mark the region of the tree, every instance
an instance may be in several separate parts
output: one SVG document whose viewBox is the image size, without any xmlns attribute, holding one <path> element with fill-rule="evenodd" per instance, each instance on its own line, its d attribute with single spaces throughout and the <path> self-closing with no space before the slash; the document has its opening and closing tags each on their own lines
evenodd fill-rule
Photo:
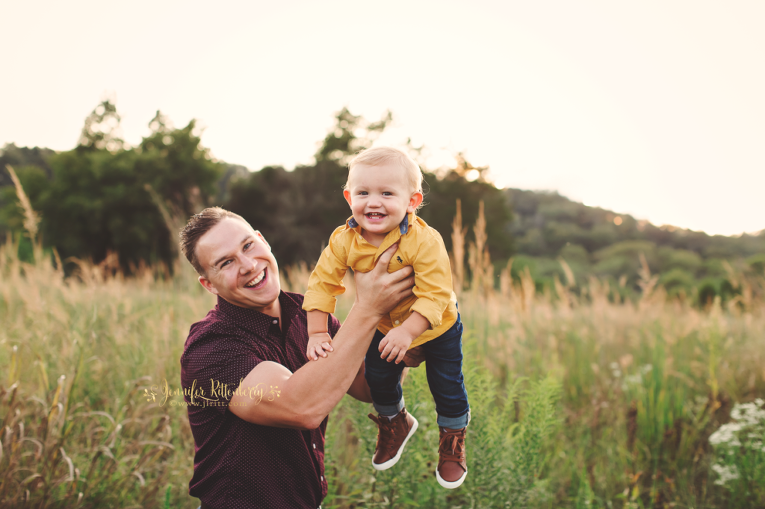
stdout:
<svg viewBox="0 0 765 509">
<path fill-rule="evenodd" d="M 118 149 L 113 132 L 101 128 L 104 119 L 118 119 L 119 115 L 109 101 L 101 103 L 87 119 L 80 145 L 76 149 L 55 155 L 50 160 L 54 181 L 32 203 L 42 212 L 44 241 L 48 245 L 56 246 L 63 257 L 71 256 L 101 260 L 111 251 L 116 251 L 125 270 L 141 261 L 166 263 L 172 266 L 177 248 L 177 226 L 210 201 L 217 191 L 216 182 L 223 172 L 223 164 L 213 161 L 207 149 L 203 148 L 193 120 L 183 129 L 172 129 L 159 111 L 150 124 L 152 131 L 135 149 Z M 169 224 L 161 212 L 163 206 L 177 219 L 174 225 Z"/>
<path fill-rule="evenodd" d="M 107 150 L 111 152 L 116 152 L 124 147 L 124 142 L 119 135 L 121 118 L 117 112 L 116 105 L 107 97 L 87 116 L 80 137 L 78 144 L 78 148 L 82 150 Z"/>
<path fill-rule="evenodd" d="M 354 115 L 344 106 L 335 116 L 336 123 L 326 136 L 315 156 L 316 163 L 329 162 L 334 162 L 341 166 L 346 166 L 349 160 L 358 152 L 371 147 L 374 141 L 392 121 L 392 113 L 388 110 L 378 122 L 368 122 L 361 116 Z"/>
<path fill-rule="evenodd" d="M 451 224 L 456 212 L 456 200 L 460 198 L 462 205 L 463 225 L 473 225 L 478 217 L 479 202 L 483 201 L 485 205 L 486 229 L 488 236 L 488 247 L 492 260 L 507 260 L 514 252 L 513 240 L 510 231 L 510 227 L 513 216 L 512 211 L 502 191 L 481 178 L 471 181 L 466 180 L 466 176 L 474 167 L 465 161 L 458 158 L 458 166 L 439 179 L 434 173 L 424 173 L 425 180 L 429 189 L 426 193 L 424 206 L 418 213 L 426 222 L 441 234 L 448 250 L 451 250 Z M 472 230 L 468 230 L 468 241 L 474 240 Z"/>
</svg>

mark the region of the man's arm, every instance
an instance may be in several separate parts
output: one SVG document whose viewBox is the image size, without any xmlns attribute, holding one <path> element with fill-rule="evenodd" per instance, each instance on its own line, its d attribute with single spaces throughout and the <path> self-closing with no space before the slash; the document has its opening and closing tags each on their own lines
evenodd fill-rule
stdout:
<svg viewBox="0 0 765 509">
<path fill-rule="evenodd" d="M 367 403 L 372 403 L 373 401 L 371 396 L 371 392 L 364 375 L 365 367 L 365 363 L 363 360 L 361 366 L 355 378 L 347 392 L 347 394 L 360 401 Z M 400 382 L 402 386 L 408 374 L 409 367 L 405 367 L 401 373 Z"/>
<path fill-rule="evenodd" d="M 380 319 L 404 298 L 412 294 L 413 281 L 411 268 L 407 267 L 391 274 L 387 273 L 388 264 L 396 249 L 392 247 L 381 255 L 375 268 L 366 274 L 356 273 L 356 299 L 351 311 L 333 341 L 334 353 L 318 362 L 309 362 L 294 373 L 278 363 L 267 361 L 262 362 L 251 371 L 240 385 L 245 390 L 239 391 L 232 397 L 229 409 L 237 416 L 249 422 L 270 426 L 315 429 L 336 405 L 358 377 L 360 360 L 364 357 Z M 257 386 L 274 389 L 279 396 L 260 400 L 249 398 L 248 388 Z"/>
<path fill-rule="evenodd" d="M 370 389 L 365 378 L 365 363 L 363 360 L 355 378 L 348 389 L 347 394 L 362 402 L 369 403 L 373 402 Z"/>
</svg>

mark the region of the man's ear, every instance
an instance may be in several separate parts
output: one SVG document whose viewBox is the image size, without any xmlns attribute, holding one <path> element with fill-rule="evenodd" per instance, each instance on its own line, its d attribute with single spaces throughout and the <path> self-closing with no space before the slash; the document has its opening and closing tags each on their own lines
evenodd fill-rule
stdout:
<svg viewBox="0 0 765 509">
<path fill-rule="evenodd" d="M 416 192 L 412 194 L 410 199 L 409 204 L 407 208 L 407 213 L 414 213 L 421 204 L 423 200 L 423 194 L 420 192 Z"/>
<path fill-rule="evenodd" d="M 351 195 L 350 191 L 347 189 L 346 188 L 343 192 L 343 195 L 347 202 L 349 206 L 352 206 Z"/>
<path fill-rule="evenodd" d="M 218 290 L 214 287 L 212 283 L 205 277 L 200 275 L 198 278 L 198 280 L 203 287 L 209 292 L 212 294 L 217 295 L 219 294 Z"/>
<path fill-rule="evenodd" d="M 270 245 L 262 234 L 259 230 L 255 230 L 255 234 L 265 243 L 269 250 L 269 251 L 273 251 L 272 250 Z"/>
</svg>

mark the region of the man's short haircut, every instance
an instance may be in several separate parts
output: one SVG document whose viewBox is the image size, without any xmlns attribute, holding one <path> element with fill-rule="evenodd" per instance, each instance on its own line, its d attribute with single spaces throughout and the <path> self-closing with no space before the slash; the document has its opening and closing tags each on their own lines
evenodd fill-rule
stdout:
<svg viewBox="0 0 765 509">
<path fill-rule="evenodd" d="M 378 166 L 391 163 L 400 165 L 406 170 L 410 186 L 413 192 L 417 192 L 422 193 L 422 173 L 420 168 L 416 162 L 406 153 L 398 149 L 390 147 L 377 147 L 363 150 L 349 162 L 349 174 L 348 181 L 352 172 L 357 165 Z M 347 182 L 345 188 L 349 188 Z"/>
<path fill-rule="evenodd" d="M 207 208 L 191 217 L 186 225 L 180 233 L 180 246 L 183 253 L 187 259 L 199 275 L 205 276 L 206 272 L 199 262 L 195 252 L 197 243 L 202 236 L 223 220 L 227 218 L 234 218 L 242 221 L 249 226 L 249 223 L 239 215 L 232 212 L 216 206 Z"/>
</svg>

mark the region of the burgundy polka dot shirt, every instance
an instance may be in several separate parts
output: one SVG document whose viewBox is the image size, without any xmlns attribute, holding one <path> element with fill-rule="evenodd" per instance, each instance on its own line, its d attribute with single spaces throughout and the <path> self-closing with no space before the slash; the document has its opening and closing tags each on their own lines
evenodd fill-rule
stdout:
<svg viewBox="0 0 765 509">
<path fill-rule="evenodd" d="M 327 417 L 316 430 L 299 430 L 264 426 L 246 422 L 228 411 L 227 403 L 243 378 L 260 362 L 266 360 L 277 362 L 294 372 L 309 361 L 305 355 L 308 340 L 306 314 L 302 309 L 303 295 L 281 292 L 279 299 L 281 303 L 283 330 L 273 318 L 257 311 L 233 305 L 219 297 L 218 303 L 203 320 L 192 325 L 181 359 L 181 383 L 186 393 L 190 387 L 205 390 L 204 397 L 218 401 L 206 404 L 204 399 L 185 394 L 190 424 L 195 443 L 194 473 L 189 485 L 189 493 L 214 509 L 318 508 L 327 493 L 327 482 L 324 476 L 324 438 Z M 329 331 L 333 338 L 340 327 L 339 322 L 332 316 Z M 216 392 L 211 394 L 212 384 L 216 384 Z M 269 389 L 265 389 L 264 398 L 268 397 Z"/>
</svg>

